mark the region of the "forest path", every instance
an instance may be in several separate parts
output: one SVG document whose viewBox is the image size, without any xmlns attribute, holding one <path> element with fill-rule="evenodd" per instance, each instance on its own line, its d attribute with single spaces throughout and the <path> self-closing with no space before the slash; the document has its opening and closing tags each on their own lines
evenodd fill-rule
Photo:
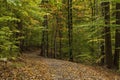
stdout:
<svg viewBox="0 0 120 80">
<path fill-rule="evenodd" d="M 34 54 L 29 54 L 29 59 L 30 57 L 34 59 L 34 61 L 38 61 L 44 63 L 46 66 L 47 64 L 47 69 L 49 76 L 51 79 L 52 80 L 120 80 L 120 76 L 117 75 L 106 70 L 104 71 L 103 69 L 99 68 L 97 68 L 90 66 L 80 64 L 67 61 L 53 59 L 45 58 L 41 58 L 37 56 L 39 55 L 35 54 L 40 52 L 39 51 L 37 52 Z"/>
</svg>

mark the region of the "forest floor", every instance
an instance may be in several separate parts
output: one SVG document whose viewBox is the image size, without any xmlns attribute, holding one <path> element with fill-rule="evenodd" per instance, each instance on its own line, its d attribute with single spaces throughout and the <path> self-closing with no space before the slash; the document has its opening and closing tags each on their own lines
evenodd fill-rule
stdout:
<svg viewBox="0 0 120 80">
<path fill-rule="evenodd" d="M 98 67 L 94 67 L 77 63 L 75 63 L 67 61 L 52 59 L 47 58 L 43 58 L 39 56 L 38 55 L 39 51 L 35 51 L 37 52 L 26 52 L 22 58 L 17 61 L 10 61 L 6 63 L 8 64 L 1 65 L 4 63 L 0 63 L 0 80 L 120 80 L 120 75 L 116 73 L 109 70 Z"/>
</svg>

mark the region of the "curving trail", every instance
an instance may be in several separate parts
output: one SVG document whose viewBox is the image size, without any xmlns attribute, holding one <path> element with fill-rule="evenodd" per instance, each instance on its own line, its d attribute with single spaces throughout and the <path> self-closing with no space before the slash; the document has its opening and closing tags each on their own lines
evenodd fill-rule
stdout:
<svg viewBox="0 0 120 80">
<path fill-rule="evenodd" d="M 53 59 L 45 58 L 39 58 L 38 61 L 40 61 L 40 62 L 45 64 L 47 67 L 47 73 L 48 73 L 51 80 L 120 80 L 120 76 L 116 74 L 109 71 L 105 70 L 101 68 L 97 68 L 90 66 L 88 66 L 80 64 L 67 61 Z M 36 56 L 32 54 L 31 57 L 34 58 L 35 62 L 38 56 L 36 54 Z"/>
<path fill-rule="evenodd" d="M 50 73 L 53 80 L 120 80 L 120 76 L 114 74 L 109 72 L 107 72 L 103 70 L 96 69 L 93 67 L 80 64 L 70 62 L 66 61 L 51 59 L 44 59 L 45 64 L 49 66 L 49 73 Z"/>
<path fill-rule="evenodd" d="M 14 68 L 4 70 L 4 72 L 1 72 L 0 75 L 0 80 L 120 80 L 120 76 L 117 74 L 101 68 L 98 68 L 90 66 L 80 64 L 67 61 L 53 59 L 43 58 L 38 56 L 39 51 L 35 51 L 37 52 L 32 52 L 28 54 L 28 53 L 24 55 L 24 65 L 20 67 L 17 67 L 13 69 Z M 9 64 L 9 68 L 10 66 L 11 65 L 13 64 Z M 7 73 L 7 77 L 6 75 Z"/>
</svg>

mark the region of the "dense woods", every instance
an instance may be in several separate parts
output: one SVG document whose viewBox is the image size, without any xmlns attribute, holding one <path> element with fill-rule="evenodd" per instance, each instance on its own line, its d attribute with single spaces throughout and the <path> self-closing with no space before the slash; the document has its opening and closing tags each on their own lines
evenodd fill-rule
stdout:
<svg viewBox="0 0 120 80">
<path fill-rule="evenodd" d="M 120 67 L 120 62 L 119 58 L 120 54 L 120 0 L 0 0 L 0 60 L 3 61 L 5 59 L 9 60 L 14 59 L 14 60 L 23 55 L 25 51 L 39 50 L 39 56 L 45 57 L 48 58 L 53 58 L 57 59 L 66 60 L 74 62 L 87 64 L 91 65 L 95 65 L 104 66 L 110 69 L 116 69 L 118 72 Z"/>
</svg>

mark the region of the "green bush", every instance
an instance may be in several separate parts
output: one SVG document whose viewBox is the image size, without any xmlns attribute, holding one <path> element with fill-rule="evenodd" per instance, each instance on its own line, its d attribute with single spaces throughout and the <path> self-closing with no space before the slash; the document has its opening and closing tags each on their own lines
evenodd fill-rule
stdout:
<svg viewBox="0 0 120 80">
<path fill-rule="evenodd" d="M 12 35 L 13 37 L 13 32 L 8 28 L 10 27 L 4 27 L 0 29 L 0 57 L 8 57 L 6 58 L 12 57 L 17 55 L 16 52 L 18 51 L 18 47 L 14 44 L 16 44 L 15 40 L 13 40 Z"/>
</svg>

